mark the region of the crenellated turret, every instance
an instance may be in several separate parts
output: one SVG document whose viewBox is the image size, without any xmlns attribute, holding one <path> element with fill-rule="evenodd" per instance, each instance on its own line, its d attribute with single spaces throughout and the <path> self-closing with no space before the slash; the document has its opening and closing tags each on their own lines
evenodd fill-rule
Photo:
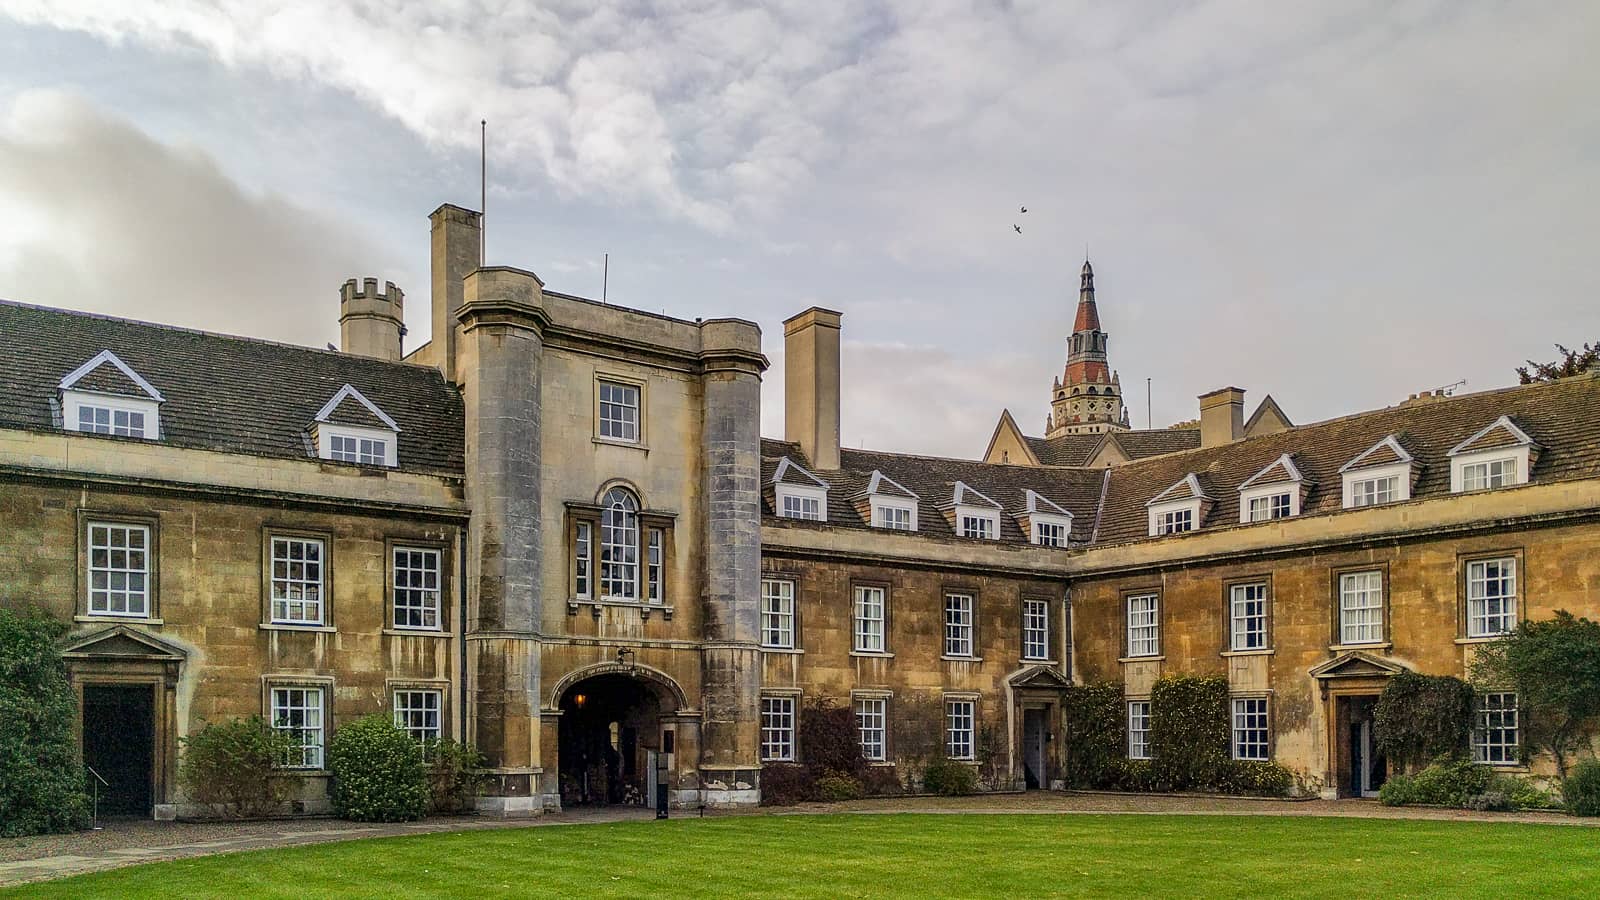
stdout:
<svg viewBox="0 0 1600 900">
<path fill-rule="evenodd" d="M 353 278 L 347 280 L 340 289 L 341 350 L 346 353 L 394 361 L 402 358 L 402 339 L 406 331 L 403 322 L 403 292 L 392 282 L 385 282 L 385 289 L 379 292 L 377 278 L 364 278 L 360 284 Z"/>
</svg>

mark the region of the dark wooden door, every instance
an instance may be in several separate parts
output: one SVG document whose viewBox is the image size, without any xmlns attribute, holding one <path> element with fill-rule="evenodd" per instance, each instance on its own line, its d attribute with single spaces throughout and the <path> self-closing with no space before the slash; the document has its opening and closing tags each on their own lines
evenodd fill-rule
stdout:
<svg viewBox="0 0 1600 900">
<path fill-rule="evenodd" d="M 83 756 L 85 764 L 99 774 L 107 784 L 100 784 L 90 775 L 92 785 L 99 785 L 99 815 L 150 816 L 154 753 L 154 689 L 148 685 L 89 685 L 84 687 L 83 722 Z"/>
</svg>

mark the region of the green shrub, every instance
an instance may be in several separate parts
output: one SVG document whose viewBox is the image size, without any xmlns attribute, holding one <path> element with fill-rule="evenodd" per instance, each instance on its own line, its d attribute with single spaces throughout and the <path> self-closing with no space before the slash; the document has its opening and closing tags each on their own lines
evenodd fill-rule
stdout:
<svg viewBox="0 0 1600 900">
<path fill-rule="evenodd" d="M 816 791 L 819 799 L 825 802 L 839 802 L 860 799 L 863 795 L 862 785 L 856 778 L 840 773 L 831 773 L 816 779 Z"/>
<path fill-rule="evenodd" d="M 977 776 L 975 771 L 970 765 L 950 759 L 940 759 L 929 765 L 923 773 L 923 790 L 928 793 L 950 796 L 974 794 L 977 789 Z"/>
<path fill-rule="evenodd" d="M 1133 792 L 1152 792 L 1157 790 L 1156 785 L 1155 770 L 1150 760 L 1135 759 L 1137 760 L 1119 759 L 1110 768 L 1110 778 L 1102 786 Z"/>
<path fill-rule="evenodd" d="M 1397 775 L 1390 777 L 1380 790 L 1380 803 L 1392 806 L 1420 804 L 1466 808 L 1470 799 L 1489 792 L 1494 782 L 1495 773 L 1487 766 L 1474 763 L 1462 757 L 1448 757 L 1437 760 L 1413 776 Z"/>
<path fill-rule="evenodd" d="M 1221 793 L 1270 797 L 1285 797 L 1293 790 L 1295 783 L 1294 775 L 1282 765 L 1268 761 L 1228 760 L 1220 765 L 1208 788 Z"/>
<path fill-rule="evenodd" d="M 1451 676 L 1432 676 L 1404 671 L 1390 678 L 1374 707 L 1374 733 L 1377 749 L 1400 770 L 1410 770 L 1425 760 L 1459 753 L 1466 747 L 1475 712 L 1475 696 L 1470 684 Z"/>
<path fill-rule="evenodd" d="M 1150 742 L 1153 760 L 1154 789 L 1179 791 L 1206 787 L 1230 761 L 1230 739 L 1229 683 L 1225 677 L 1179 676 L 1164 676 L 1155 682 L 1151 695 L 1151 723 Z"/>
<path fill-rule="evenodd" d="M 1509 811 L 1513 808 L 1510 798 L 1502 791 L 1487 791 L 1486 792 L 1467 798 L 1464 807 L 1476 811 Z"/>
<path fill-rule="evenodd" d="M 765 806 L 791 806 L 816 797 L 816 783 L 809 770 L 802 766 L 791 763 L 768 763 L 762 767 L 760 785 L 760 803 Z"/>
<path fill-rule="evenodd" d="M 1063 700 L 1067 752 L 1065 778 L 1069 786 L 1098 788 L 1117 787 L 1133 790 L 1122 786 L 1126 761 L 1126 709 L 1123 683 L 1114 681 L 1101 681 L 1068 687 Z"/>
<path fill-rule="evenodd" d="M 429 781 L 421 744 L 397 726 L 390 715 L 374 714 L 342 726 L 334 734 L 328 749 L 329 768 L 333 776 L 333 804 L 336 815 L 354 821 L 396 822 L 419 819 L 425 814 L 429 800 Z"/>
<path fill-rule="evenodd" d="M 481 771 L 484 759 L 473 746 L 448 739 L 435 739 L 424 744 L 424 757 L 426 761 L 429 796 L 428 814 L 458 814 L 472 811 L 477 797 L 487 778 Z"/>
<path fill-rule="evenodd" d="M 862 788 L 867 796 L 897 796 L 904 793 L 904 788 L 898 776 L 896 768 L 892 766 L 873 766 L 868 768 L 860 779 Z"/>
<path fill-rule="evenodd" d="M 1600 761 L 1586 760 L 1574 766 L 1562 785 L 1562 793 L 1566 810 L 1572 815 L 1581 816 L 1600 816 Z"/>
<path fill-rule="evenodd" d="M 1552 793 L 1537 786 L 1530 779 L 1496 773 L 1491 782 L 1491 792 L 1504 794 L 1512 810 L 1559 809 L 1560 805 Z"/>
<path fill-rule="evenodd" d="M 64 624 L 39 611 L 21 613 L 0 608 L 0 837 L 81 830 L 90 825 L 90 804 L 85 791 L 85 774 L 79 763 L 74 731 L 78 713 L 77 701 L 57 645 L 67 629 Z"/>
<path fill-rule="evenodd" d="M 234 819 L 274 814 L 283 800 L 288 782 L 277 767 L 289 750 L 290 743 L 286 734 L 271 727 L 262 716 L 252 716 L 208 724 L 181 740 L 182 750 L 179 778 L 189 799 L 209 807 L 214 815 Z"/>
</svg>

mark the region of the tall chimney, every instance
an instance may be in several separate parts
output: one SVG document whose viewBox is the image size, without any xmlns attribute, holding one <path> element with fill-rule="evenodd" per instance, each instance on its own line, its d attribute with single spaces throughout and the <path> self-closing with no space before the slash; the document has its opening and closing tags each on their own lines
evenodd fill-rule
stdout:
<svg viewBox="0 0 1600 900">
<path fill-rule="evenodd" d="M 481 213 L 445 203 L 431 214 L 431 283 L 432 359 L 448 381 L 456 381 L 456 313 L 463 303 L 463 286 L 466 276 L 479 268 L 482 232 Z"/>
<path fill-rule="evenodd" d="M 393 361 L 402 359 L 402 338 L 405 333 L 403 322 L 403 292 L 391 282 L 386 282 L 384 291 L 380 292 L 375 278 L 365 278 L 359 287 L 355 279 L 348 279 L 340 289 L 340 306 L 341 350 L 346 353 Z"/>
<path fill-rule="evenodd" d="M 1230 443 L 1239 440 L 1243 434 L 1244 389 L 1229 386 L 1199 396 L 1202 448 Z"/>
<path fill-rule="evenodd" d="M 785 438 L 798 443 L 814 467 L 820 470 L 840 469 L 840 312 L 813 307 L 784 322 L 785 342 Z"/>
</svg>

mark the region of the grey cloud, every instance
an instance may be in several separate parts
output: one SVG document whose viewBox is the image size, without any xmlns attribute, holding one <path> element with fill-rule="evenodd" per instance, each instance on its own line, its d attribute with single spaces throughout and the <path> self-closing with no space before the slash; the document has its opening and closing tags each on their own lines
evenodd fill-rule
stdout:
<svg viewBox="0 0 1600 900">
<path fill-rule="evenodd" d="M 88 310 L 314 345 L 337 340 L 337 291 L 344 278 L 371 276 L 421 285 L 394 266 L 382 267 L 380 252 L 358 239 L 352 226 L 274 195 L 251 193 L 230 180 L 212 159 L 195 149 L 159 144 L 126 122 L 99 111 L 81 98 L 55 92 L 32 92 L 18 97 L 0 133 L 0 198 L 18 232 L 0 238 L 0 281 L 8 299 Z M 420 290 L 411 303 L 427 303 Z"/>
</svg>

